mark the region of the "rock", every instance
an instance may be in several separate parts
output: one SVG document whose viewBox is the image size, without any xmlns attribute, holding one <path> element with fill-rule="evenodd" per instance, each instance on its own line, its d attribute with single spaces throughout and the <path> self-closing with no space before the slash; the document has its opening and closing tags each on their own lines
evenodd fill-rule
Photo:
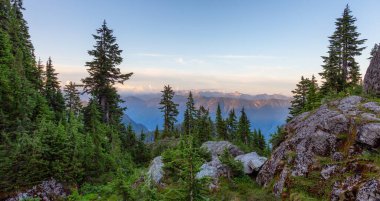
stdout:
<svg viewBox="0 0 380 201">
<path fill-rule="evenodd" d="M 322 169 L 321 174 L 321 175 L 325 180 L 330 178 L 331 175 L 335 173 L 338 166 L 336 165 L 328 165 Z"/>
<path fill-rule="evenodd" d="M 227 141 L 206 141 L 208 142 L 204 142 L 201 147 L 206 149 L 210 152 L 212 156 L 219 156 L 223 153 L 226 148 L 232 156 L 235 157 L 244 153 L 236 146 Z"/>
<path fill-rule="evenodd" d="M 67 195 L 67 193 L 62 184 L 58 182 L 54 179 L 52 177 L 52 179 L 44 181 L 41 184 L 34 186 L 30 189 L 26 191 L 20 193 L 16 196 L 12 198 L 9 198 L 5 201 L 17 201 L 29 199 L 34 198 L 39 198 L 44 201 L 64 200 L 64 199 Z"/>
<path fill-rule="evenodd" d="M 359 189 L 356 197 L 356 201 L 379 201 L 380 199 L 380 181 L 378 180 L 372 179 L 363 184 Z"/>
<path fill-rule="evenodd" d="M 355 200 L 356 194 L 355 196 L 355 191 L 354 193 L 356 187 L 360 182 L 361 177 L 360 175 L 357 175 L 349 177 L 343 181 L 342 182 L 338 181 L 334 183 L 331 195 L 331 201 L 350 200 Z"/>
<path fill-rule="evenodd" d="M 377 117 L 375 114 L 369 113 L 363 113 L 362 115 L 361 113 L 361 118 L 362 122 L 366 123 L 371 122 L 380 122 L 380 119 L 378 118 Z"/>
<path fill-rule="evenodd" d="M 344 159 L 344 155 L 340 152 L 335 152 L 334 154 L 333 152 L 332 159 L 335 161 L 342 161 Z"/>
<path fill-rule="evenodd" d="M 163 168 L 164 165 L 162 160 L 162 156 L 157 156 L 159 157 L 155 157 L 151 163 L 147 174 L 149 179 L 155 182 L 155 184 L 160 185 L 162 184 L 161 181 L 163 177 L 164 173 Z"/>
<path fill-rule="evenodd" d="M 288 169 L 286 166 L 282 171 L 280 175 L 280 176 L 279 180 L 275 183 L 273 188 L 274 194 L 278 197 L 280 197 L 281 194 L 285 185 L 286 178 L 288 177 L 289 173 Z"/>
<path fill-rule="evenodd" d="M 226 166 L 224 166 L 221 162 L 218 157 L 213 157 L 211 161 L 203 164 L 201 167 L 199 172 L 197 173 L 196 178 L 200 179 L 205 177 L 209 177 L 213 179 L 225 175 L 226 171 Z"/>
<path fill-rule="evenodd" d="M 379 147 L 380 143 L 380 123 L 371 123 L 363 126 L 358 130 L 357 137 L 357 141 L 361 143 L 366 144 L 374 148 L 375 148 Z"/>
<path fill-rule="evenodd" d="M 259 156 L 256 152 L 253 152 L 241 155 L 235 157 L 235 160 L 239 161 L 243 163 L 244 171 L 244 173 L 249 174 L 250 174 L 255 171 L 256 172 L 258 171 L 268 158 L 264 157 Z"/>
<path fill-rule="evenodd" d="M 223 165 L 217 156 L 213 156 L 211 161 L 203 164 L 200 169 L 196 176 L 197 179 L 201 179 L 207 177 L 211 178 L 211 182 L 209 186 L 210 189 L 215 189 L 219 187 L 219 178 L 223 176 L 227 176 L 228 168 L 227 166 Z"/>
<path fill-rule="evenodd" d="M 367 93 L 371 94 L 380 95 L 380 51 L 377 51 L 377 52 L 371 60 L 370 63 L 369 67 L 368 67 L 363 81 L 364 89 Z"/>
<path fill-rule="evenodd" d="M 369 166 L 351 165 L 349 169 L 347 165 L 361 159 L 357 159 L 366 149 L 370 150 L 377 149 L 380 145 L 380 123 L 374 122 L 378 117 L 380 109 L 377 103 L 371 102 L 367 102 L 364 98 L 357 96 L 351 96 L 328 103 L 313 111 L 301 114 L 295 117 L 285 125 L 284 129 L 287 133 L 285 140 L 272 152 L 271 156 L 264 164 L 261 168 L 257 176 L 256 180 L 260 185 L 267 186 L 274 182 L 275 185 L 273 190 L 276 195 L 281 195 L 283 189 L 287 187 L 286 177 L 302 176 L 305 177 L 312 171 L 319 171 L 321 174 L 320 182 L 331 179 L 332 175 L 350 173 L 354 172 L 359 175 L 369 172 L 373 172 Z M 356 199 L 356 191 L 359 187 L 367 178 L 357 177 L 348 178 L 335 184 L 333 189 L 330 187 L 332 197 L 346 196 L 348 200 Z M 321 159 L 328 163 L 322 166 Z M 343 151 L 347 156 L 343 155 Z"/>
<path fill-rule="evenodd" d="M 369 102 L 362 105 L 363 108 L 364 106 L 364 108 L 373 112 L 378 115 L 380 115 L 380 107 L 377 103 L 373 102 Z"/>
</svg>

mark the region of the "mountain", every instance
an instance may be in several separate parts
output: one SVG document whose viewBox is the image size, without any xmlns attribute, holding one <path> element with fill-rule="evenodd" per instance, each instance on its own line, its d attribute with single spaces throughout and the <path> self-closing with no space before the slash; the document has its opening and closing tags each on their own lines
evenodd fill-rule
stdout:
<svg viewBox="0 0 380 201">
<path fill-rule="evenodd" d="M 214 119 L 218 102 L 220 104 L 222 111 L 222 115 L 226 118 L 230 110 L 234 109 L 238 117 L 240 114 L 240 110 L 244 107 L 250 121 L 251 121 L 251 129 L 261 129 L 264 135 L 268 138 L 270 133 L 274 132 L 277 126 L 284 124 L 288 114 L 288 109 L 290 105 L 290 98 L 282 95 L 267 95 L 269 94 L 252 95 L 242 94 L 237 92 L 233 93 L 229 93 L 202 91 L 195 91 L 193 94 L 196 107 L 203 105 L 204 107 L 209 108 L 211 117 Z M 131 95 L 125 94 L 122 97 L 128 109 L 126 110 L 125 115 L 129 117 L 135 121 L 145 125 L 147 129 L 151 131 L 155 129 L 157 124 L 161 130 L 163 122 L 162 113 L 158 108 L 160 107 L 159 103 L 162 94 L 156 93 L 154 94 L 135 94 Z M 178 122 L 179 123 L 183 121 L 183 115 L 188 94 L 188 91 L 177 91 L 173 99 L 175 103 L 179 104 L 179 114 L 177 118 Z"/>
<path fill-rule="evenodd" d="M 132 128 L 136 133 L 138 136 L 142 130 L 145 133 L 149 132 L 149 131 L 143 124 L 137 123 L 133 120 L 126 114 L 124 114 L 122 120 L 122 122 L 126 125 L 127 125 L 131 124 Z"/>
</svg>

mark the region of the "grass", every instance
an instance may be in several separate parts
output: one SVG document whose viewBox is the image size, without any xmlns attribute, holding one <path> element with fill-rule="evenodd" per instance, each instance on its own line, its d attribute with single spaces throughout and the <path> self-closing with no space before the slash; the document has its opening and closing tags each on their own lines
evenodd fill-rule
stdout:
<svg viewBox="0 0 380 201">
<path fill-rule="evenodd" d="M 238 177 L 233 179 L 229 181 L 229 180 L 223 177 L 220 181 L 220 188 L 215 192 L 211 194 L 210 198 L 211 200 L 220 201 L 234 200 L 238 201 L 267 201 L 280 200 L 272 194 L 271 189 L 264 188 L 258 184 L 249 177 L 247 175 L 242 177 Z"/>
</svg>

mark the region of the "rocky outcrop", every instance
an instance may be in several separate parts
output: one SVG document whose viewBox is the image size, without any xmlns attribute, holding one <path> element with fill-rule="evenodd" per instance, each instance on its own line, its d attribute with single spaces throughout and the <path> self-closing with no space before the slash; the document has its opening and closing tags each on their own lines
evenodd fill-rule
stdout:
<svg viewBox="0 0 380 201">
<path fill-rule="evenodd" d="M 151 163 L 147 175 L 148 173 L 148 179 L 154 182 L 155 184 L 159 185 L 163 184 L 161 182 L 164 175 L 163 167 L 164 165 L 163 161 L 161 156 L 157 156 L 159 157 L 155 157 Z"/>
<path fill-rule="evenodd" d="M 7 199 L 6 201 L 17 201 L 26 200 L 34 198 L 38 198 L 41 200 L 45 201 L 64 200 L 64 199 L 67 195 L 67 193 L 62 184 L 58 182 L 54 179 L 50 179 L 50 180 L 43 181 L 41 184 L 34 186 L 30 189 L 26 191 L 18 193 L 15 197 Z"/>
<path fill-rule="evenodd" d="M 316 173 L 320 175 L 319 181 L 315 181 L 316 183 L 321 182 L 337 181 L 331 189 L 331 199 L 335 196 L 341 196 L 341 194 L 353 194 L 354 197 L 359 196 L 356 190 L 364 183 L 367 182 L 369 177 L 353 177 L 348 178 L 343 175 L 352 174 L 362 175 L 367 174 L 372 176 L 378 173 L 376 179 L 380 179 L 380 173 L 379 169 L 369 161 L 364 159 L 360 159 L 361 154 L 366 150 L 370 151 L 378 149 L 380 145 L 380 121 L 377 120 L 380 116 L 380 106 L 374 102 L 368 102 L 358 96 L 352 96 L 339 100 L 333 101 L 320 107 L 320 108 L 314 111 L 304 113 L 296 117 L 285 126 L 285 129 L 288 134 L 285 140 L 273 152 L 270 158 L 262 167 L 256 179 L 258 183 L 264 186 L 274 183 L 273 189 L 276 195 L 280 196 L 285 186 L 291 188 L 292 182 L 286 182 L 292 178 L 303 177 L 307 178 L 311 174 L 315 175 Z M 353 188 L 347 188 L 350 184 Z"/>
<path fill-rule="evenodd" d="M 261 167 L 265 162 L 267 159 L 267 158 L 259 156 L 256 152 L 253 152 L 241 155 L 235 157 L 235 160 L 242 162 L 244 170 L 244 173 L 248 174 L 252 174 L 254 172 L 258 172 Z"/>
<path fill-rule="evenodd" d="M 238 147 L 227 141 L 207 141 L 202 144 L 201 148 L 204 148 L 211 153 L 212 156 L 221 156 L 226 148 L 230 154 L 234 157 L 244 154 L 245 153 L 238 148 Z"/>
<path fill-rule="evenodd" d="M 371 60 L 369 67 L 367 69 L 364 79 L 364 88 L 367 93 L 373 94 L 380 95 L 380 51 L 377 51 L 377 52 Z"/>
<path fill-rule="evenodd" d="M 357 201 L 379 201 L 380 199 L 380 181 L 378 180 L 372 179 L 374 180 L 370 180 L 365 183 L 359 188 L 356 198 Z"/>
</svg>

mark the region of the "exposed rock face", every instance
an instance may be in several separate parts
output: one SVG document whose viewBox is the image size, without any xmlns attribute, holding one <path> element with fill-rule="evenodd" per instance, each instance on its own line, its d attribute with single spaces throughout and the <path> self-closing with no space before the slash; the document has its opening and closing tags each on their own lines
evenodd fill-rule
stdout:
<svg viewBox="0 0 380 201">
<path fill-rule="evenodd" d="M 160 156 L 156 157 L 155 157 L 151 163 L 148 172 L 148 178 L 154 182 L 156 184 L 160 185 L 164 174 L 163 168 L 164 164 L 163 165 L 162 157 Z"/>
<path fill-rule="evenodd" d="M 367 93 L 373 94 L 380 95 L 380 51 L 377 51 L 377 52 L 373 58 L 372 58 L 369 66 L 366 72 L 364 79 L 364 88 Z"/>
<path fill-rule="evenodd" d="M 41 184 L 34 186 L 30 189 L 24 192 L 19 193 L 15 197 L 7 199 L 7 201 L 17 201 L 24 200 L 32 198 L 39 198 L 44 201 L 46 201 L 63 200 L 67 195 L 67 193 L 64 188 L 62 184 L 58 182 L 54 179 L 49 179 L 51 180 L 43 181 Z"/>
<path fill-rule="evenodd" d="M 380 199 L 380 181 L 378 180 L 370 180 L 362 185 L 359 190 L 356 199 L 358 201 L 379 201 Z"/>
<path fill-rule="evenodd" d="M 244 173 L 249 174 L 253 173 L 255 171 L 257 172 L 265 162 L 267 159 L 267 158 L 259 156 L 256 152 L 253 152 L 241 155 L 235 157 L 235 160 L 240 161 L 243 163 L 244 171 Z"/>
<path fill-rule="evenodd" d="M 199 172 L 197 173 L 196 178 L 201 179 L 205 177 L 207 177 L 211 178 L 211 182 L 209 186 L 210 189 L 213 189 L 218 188 L 219 178 L 227 175 L 228 169 L 228 167 L 221 163 L 221 162 L 217 156 L 213 156 L 211 161 L 203 164 L 201 167 Z"/>
<path fill-rule="evenodd" d="M 208 142 L 204 142 L 201 147 L 206 149 L 210 152 L 212 156 L 220 156 L 222 153 L 223 155 L 224 150 L 227 149 L 231 155 L 235 157 L 244 153 L 236 146 L 227 141 L 206 141 Z"/>
<path fill-rule="evenodd" d="M 283 190 L 287 186 L 286 179 L 298 176 L 307 177 L 310 172 L 318 172 L 321 176 L 320 181 L 329 179 L 337 174 L 343 174 L 347 172 L 360 174 L 366 172 L 377 171 L 380 169 L 373 170 L 372 164 L 364 166 L 357 163 L 354 159 L 361 155 L 364 150 L 373 150 L 379 148 L 380 144 L 380 122 L 377 120 L 380 116 L 380 106 L 374 102 L 366 102 L 363 98 L 356 96 L 352 96 L 323 105 L 315 111 L 304 113 L 296 117 L 285 126 L 285 129 L 288 134 L 286 140 L 279 145 L 273 152 L 270 159 L 264 164 L 260 171 L 256 180 L 261 185 L 266 186 L 270 184 L 275 178 L 274 189 L 275 194 L 279 196 Z M 367 182 L 368 178 L 360 177 L 353 177 L 346 180 L 337 182 L 332 190 L 331 198 L 345 194 L 351 194 L 355 197 L 357 193 L 356 189 L 363 183 Z M 353 188 L 347 188 L 350 184 Z M 364 165 L 369 162 L 363 161 Z M 368 195 L 363 191 L 364 196 Z"/>
</svg>

